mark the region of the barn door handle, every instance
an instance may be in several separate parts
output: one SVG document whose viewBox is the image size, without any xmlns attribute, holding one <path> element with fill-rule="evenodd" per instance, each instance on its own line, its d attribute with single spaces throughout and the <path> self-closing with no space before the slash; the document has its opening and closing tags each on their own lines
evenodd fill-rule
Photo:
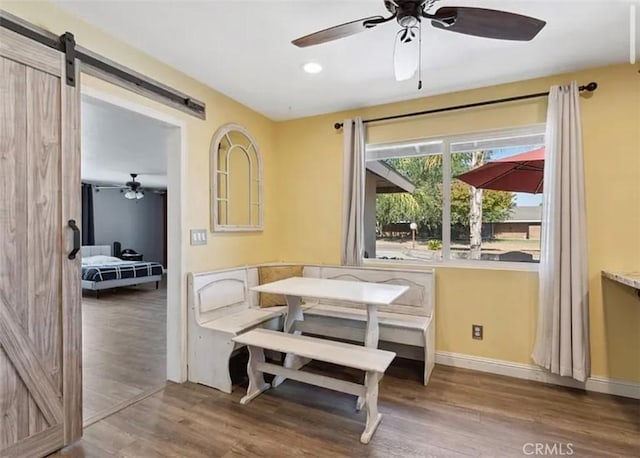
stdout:
<svg viewBox="0 0 640 458">
<path fill-rule="evenodd" d="M 80 249 L 81 245 L 81 235 L 80 230 L 76 224 L 76 220 L 72 219 L 68 221 L 68 226 L 72 229 L 73 233 L 73 248 L 68 255 L 68 259 L 73 260 L 76 258 L 76 255 Z"/>
</svg>

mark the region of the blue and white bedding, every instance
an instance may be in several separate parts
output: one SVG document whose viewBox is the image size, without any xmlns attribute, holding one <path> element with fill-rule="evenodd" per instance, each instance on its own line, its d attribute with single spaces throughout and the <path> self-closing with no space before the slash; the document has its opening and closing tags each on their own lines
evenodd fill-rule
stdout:
<svg viewBox="0 0 640 458">
<path fill-rule="evenodd" d="M 147 277 L 161 275 L 163 274 L 163 267 L 160 263 L 154 262 L 138 262 L 124 261 L 118 258 L 107 256 L 93 256 L 82 259 L 82 280 L 97 282 L 103 281 Z"/>
</svg>

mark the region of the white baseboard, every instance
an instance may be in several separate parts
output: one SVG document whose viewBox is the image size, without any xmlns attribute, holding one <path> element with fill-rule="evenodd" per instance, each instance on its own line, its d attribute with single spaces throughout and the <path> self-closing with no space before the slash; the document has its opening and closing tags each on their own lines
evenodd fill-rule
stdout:
<svg viewBox="0 0 640 458">
<path fill-rule="evenodd" d="M 435 358 L 436 364 L 469 369 L 506 376 L 581 389 L 631 398 L 640 399 L 640 383 L 597 376 L 590 377 L 584 384 L 573 379 L 549 373 L 537 366 L 488 358 L 442 351 L 435 351 Z"/>
</svg>

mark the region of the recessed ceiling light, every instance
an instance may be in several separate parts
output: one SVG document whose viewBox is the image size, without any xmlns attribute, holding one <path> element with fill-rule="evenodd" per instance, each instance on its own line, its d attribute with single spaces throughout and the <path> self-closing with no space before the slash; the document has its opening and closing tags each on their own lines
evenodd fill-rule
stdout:
<svg viewBox="0 0 640 458">
<path fill-rule="evenodd" d="M 323 68 L 319 63 L 315 62 L 309 62 L 305 64 L 302 67 L 305 72 L 312 74 L 316 74 L 321 72 Z"/>
</svg>

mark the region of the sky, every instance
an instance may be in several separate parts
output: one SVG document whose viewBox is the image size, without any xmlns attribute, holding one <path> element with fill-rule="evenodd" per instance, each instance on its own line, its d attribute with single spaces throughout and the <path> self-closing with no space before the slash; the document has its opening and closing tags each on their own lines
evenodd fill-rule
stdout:
<svg viewBox="0 0 640 458">
<path fill-rule="evenodd" d="M 516 206 L 538 206 L 542 204 L 542 194 L 515 193 L 516 195 Z"/>
</svg>

